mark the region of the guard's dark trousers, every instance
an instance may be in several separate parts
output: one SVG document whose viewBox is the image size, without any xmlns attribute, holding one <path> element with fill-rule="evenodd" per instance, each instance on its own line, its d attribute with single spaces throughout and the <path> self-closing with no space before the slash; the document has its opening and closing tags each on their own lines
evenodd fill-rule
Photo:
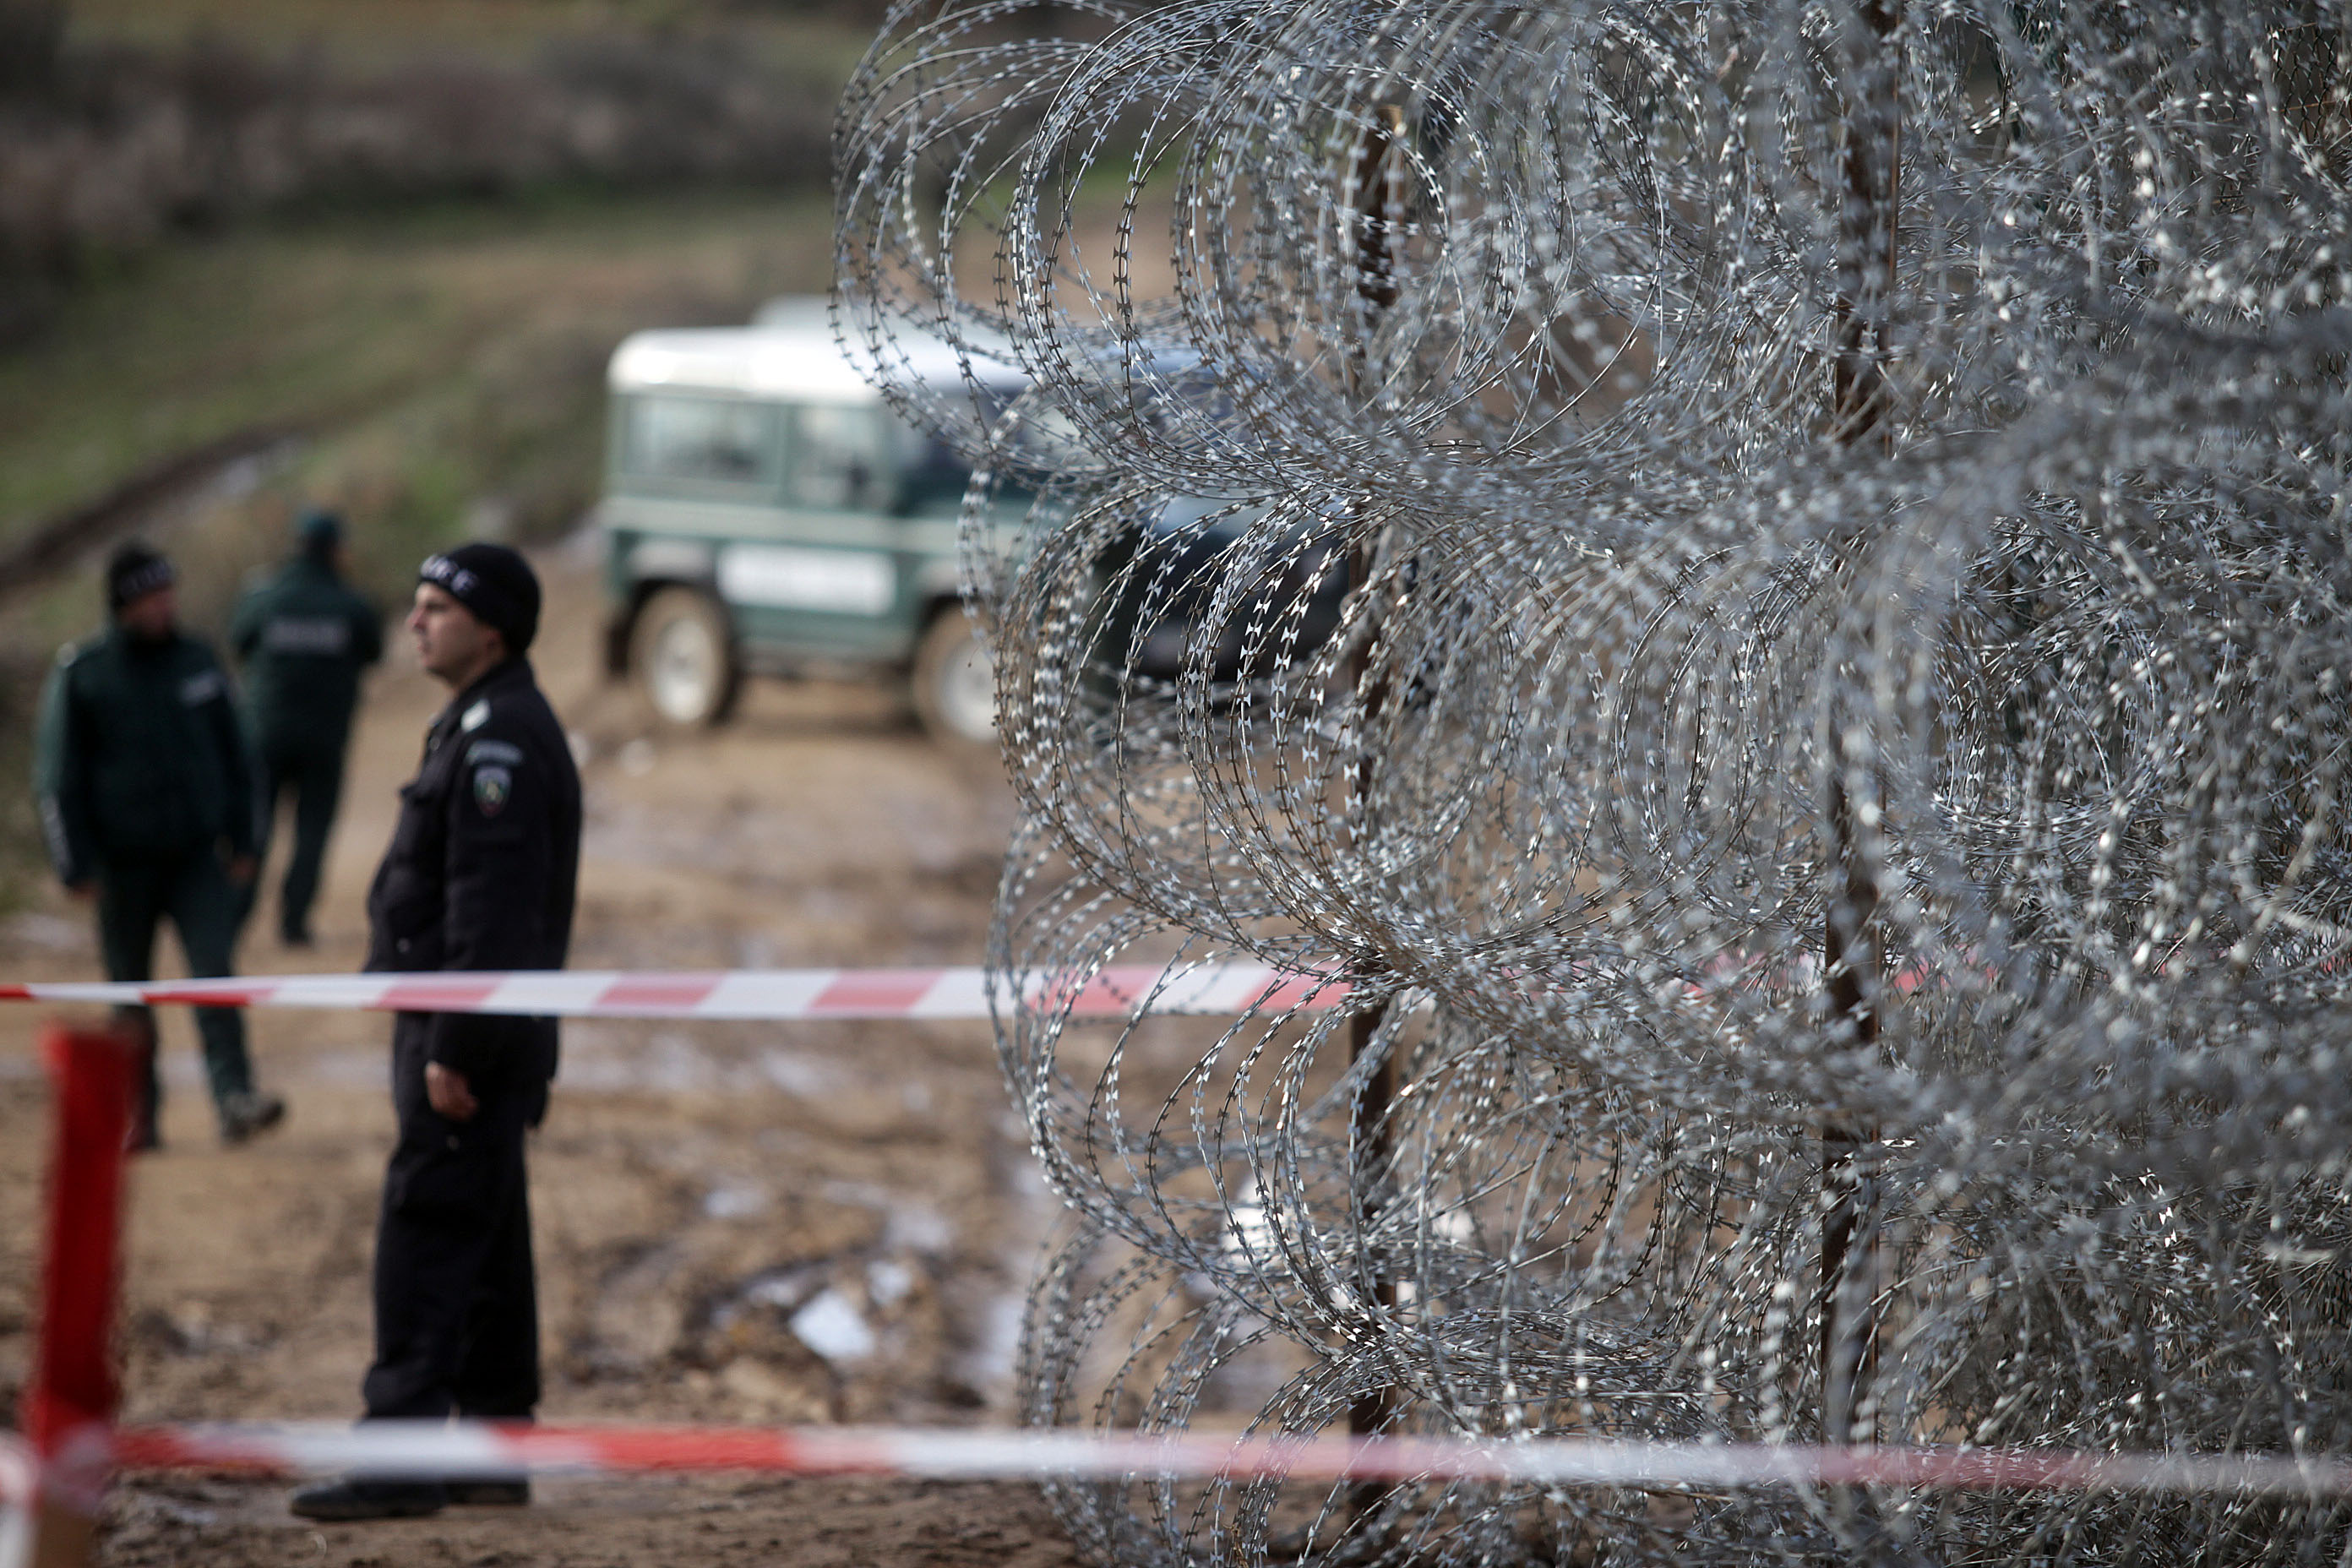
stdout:
<svg viewBox="0 0 2352 1568">
<path fill-rule="evenodd" d="M 98 921 L 108 976 L 118 983 L 152 980 L 158 926 L 167 918 L 176 929 L 190 973 L 200 978 L 230 974 L 237 898 L 217 854 L 208 846 L 174 858 L 115 858 L 105 863 L 99 879 Z M 253 1088 L 242 1013 L 233 1008 L 194 1008 L 209 1085 L 217 1108 Z M 131 1022 L 147 1039 L 144 1108 L 151 1124 L 161 1101 L 161 1081 L 152 1047 L 153 1024 L 142 1008 Z"/>
<path fill-rule="evenodd" d="M 524 1419 L 530 1415 L 540 1397 L 538 1330 L 524 1154 L 525 1134 L 545 1111 L 547 1083 L 532 1072 L 468 1080 L 481 1109 L 468 1122 L 447 1121 L 432 1109 L 425 1095 L 428 1016 L 402 1014 L 395 1024 L 393 1053 L 394 1093 L 399 1132 L 383 1188 L 374 1271 L 375 1357 L 362 1385 L 369 1417 Z"/>
<path fill-rule="evenodd" d="M 290 794 L 294 800 L 292 844 L 280 890 L 279 935 L 288 942 L 305 941 L 310 935 L 310 914 L 319 889 L 327 844 L 337 815 L 345 765 L 343 736 L 332 733 L 297 743 L 266 741 L 257 748 L 264 846 L 273 835 L 279 801 Z M 250 912 L 262 883 L 258 875 L 244 892 L 238 914 L 240 928 Z"/>
</svg>

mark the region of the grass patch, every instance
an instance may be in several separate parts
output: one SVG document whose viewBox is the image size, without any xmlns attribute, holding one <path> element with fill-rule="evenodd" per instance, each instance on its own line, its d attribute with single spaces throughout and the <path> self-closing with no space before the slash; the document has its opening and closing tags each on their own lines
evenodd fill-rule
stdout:
<svg viewBox="0 0 2352 1568">
<path fill-rule="evenodd" d="M 510 398 L 543 404 L 549 376 L 577 388 L 595 382 L 593 360 L 636 325 L 739 317 L 764 293 L 824 287 L 831 258 L 824 197 L 747 194 L 662 198 L 562 193 L 499 205 L 455 203 L 398 216 L 279 221 L 150 255 L 78 291 L 37 342 L 0 361 L 0 543 L 155 459 L 255 424 L 331 430 L 418 403 L 444 402 L 470 384 L 495 413 Z"/>
<path fill-rule="evenodd" d="M 0 542 L 159 458 L 252 425 L 282 426 L 306 432 L 286 458 L 147 529 L 182 565 L 184 617 L 217 639 L 242 582 L 284 552 L 289 519 L 307 503 L 335 504 L 351 521 L 354 575 L 386 605 L 404 600 L 415 562 L 433 546 L 472 534 L 541 539 L 568 527 L 596 495 L 603 453 L 604 363 L 622 337 L 643 327 L 740 321 L 771 294 L 824 289 L 832 268 L 829 203 L 823 192 L 620 195 L 573 191 L 501 205 L 452 203 L 401 215 L 277 221 L 152 254 L 78 292 L 37 342 L 0 361 Z M 41 675 L 58 645 L 91 632 L 101 620 L 95 557 L 0 605 L 0 907 L 39 871 L 22 747 Z"/>
</svg>

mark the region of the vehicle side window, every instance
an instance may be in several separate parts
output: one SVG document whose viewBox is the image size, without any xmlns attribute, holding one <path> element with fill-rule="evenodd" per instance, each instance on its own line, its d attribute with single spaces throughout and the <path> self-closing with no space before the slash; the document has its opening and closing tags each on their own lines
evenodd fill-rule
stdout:
<svg viewBox="0 0 2352 1568">
<path fill-rule="evenodd" d="M 632 474 L 651 478 L 740 485 L 773 482 L 779 467 L 773 408 L 762 405 L 720 398 L 652 395 L 633 399 L 627 418 L 624 466 Z"/>
<path fill-rule="evenodd" d="M 794 502 L 810 507 L 885 510 L 898 500 L 896 466 L 885 424 L 877 409 L 810 405 L 795 409 L 795 451 L 790 491 Z"/>
<path fill-rule="evenodd" d="M 927 505 L 960 503 L 971 478 L 971 467 L 954 448 L 938 437 L 914 428 L 894 417 L 888 421 L 889 437 L 895 450 L 894 461 L 903 481 L 903 502 L 910 510 Z"/>
</svg>

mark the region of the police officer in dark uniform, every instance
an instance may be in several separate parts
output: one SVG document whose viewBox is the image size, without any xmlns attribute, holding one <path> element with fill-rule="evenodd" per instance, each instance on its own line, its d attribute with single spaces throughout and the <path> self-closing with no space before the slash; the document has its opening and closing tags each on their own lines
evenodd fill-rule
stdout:
<svg viewBox="0 0 2352 1568">
<path fill-rule="evenodd" d="M 563 733 L 524 659 L 540 616 L 540 586 L 522 557 L 505 547 L 477 542 L 426 560 L 407 623 L 425 668 L 456 694 L 428 731 L 419 773 L 404 788 L 395 833 L 369 894 L 371 971 L 551 970 L 564 964 L 573 910 L 582 814 L 580 782 Z M 543 1118 L 558 1049 L 554 1019 L 403 1012 L 393 1029 L 393 1089 L 399 1131 L 383 1193 L 374 1273 L 376 1356 L 362 1383 L 368 1417 L 529 1419 L 540 1396 L 538 1332 L 525 1174 L 524 1135 Z M 358 1520 L 418 1515 L 454 1502 L 526 1503 L 527 1481 L 354 1477 L 296 1493 L 293 1511 L 316 1520 Z"/>
<path fill-rule="evenodd" d="M 279 937 L 289 946 L 310 946 L 310 916 L 341 788 L 346 750 L 362 671 L 382 656 L 382 618 L 341 575 L 342 524 L 331 512 L 312 510 L 298 525 L 299 552 L 278 572 L 244 595 L 232 619 L 228 641 L 243 666 L 247 710 L 259 775 L 260 855 L 265 859 L 281 795 L 294 797 L 294 837 L 279 898 Z M 239 924 L 248 916 L 260 884 L 257 877 L 241 893 Z"/>
<path fill-rule="evenodd" d="M 65 650 L 45 686 L 36 750 L 36 794 L 57 876 L 79 896 L 94 896 L 106 972 L 116 982 L 152 979 L 156 928 L 167 917 L 176 927 L 190 970 L 198 977 L 231 974 L 237 884 L 254 875 L 257 834 L 248 759 L 230 684 L 208 646 L 177 627 L 173 570 L 167 558 L 132 542 L 115 550 L 106 571 L 111 626 L 102 636 Z M 195 1017 L 222 1138 L 236 1144 L 281 1120 L 285 1102 L 254 1088 L 241 1011 L 199 1007 Z M 123 1020 L 144 1044 L 145 1084 L 130 1138 L 133 1148 L 154 1148 L 161 1092 L 151 1013 L 125 1008 Z"/>
</svg>

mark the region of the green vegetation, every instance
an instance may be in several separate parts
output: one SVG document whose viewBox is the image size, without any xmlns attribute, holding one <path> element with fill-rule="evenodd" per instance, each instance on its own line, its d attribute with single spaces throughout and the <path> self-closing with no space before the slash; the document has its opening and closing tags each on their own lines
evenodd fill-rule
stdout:
<svg viewBox="0 0 2352 1568">
<path fill-rule="evenodd" d="M 238 510 L 301 493 L 343 503 L 362 529 L 425 538 L 477 504 L 507 514 L 520 532 L 542 534 L 566 521 L 590 498 L 600 432 L 602 364 L 619 338 L 639 326 L 739 320 L 769 293 L 824 288 L 830 265 L 829 213 L 822 195 L 704 194 L 667 198 L 577 195 L 496 205 L 449 204 L 422 213 L 268 225 L 155 253 L 79 291 L 37 342 L 0 360 L 0 548 L 47 517 L 153 461 L 251 426 L 288 428 L 313 437 L 302 462 Z"/>
<path fill-rule="evenodd" d="M 620 338 L 639 327 L 740 321 L 770 294 L 823 289 L 830 271 L 830 217 L 824 195 L 707 191 L 666 197 L 556 192 L 517 204 L 449 203 L 397 215 L 272 222 L 152 253 L 78 290 L 35 342 L 0 359 L 0 549 L 42 519 L 102 491 L 144 465 L 252 426 L 299 431 L 289 456 L 237 492 L 215 494 L 148 530 L 182 563 L 185 618 L 215 636 L 243 578 L 283 552 L 289 518 L 311 501 L 337 505 L 351 518 L 356 574 L 387 605 L 403 597 L 415 562 L 433 545 L 473 532 L 544 539 L 572 525 L 595 494 L 603 437 L 604 363 Z M 97 560 L 86 560 L 48 584 L 14 589 L 0 608 L 0 905 L 38 868 L 21 747 L 41 670 L 57 647 L 98 624 Z"/>
<path fill-rule="evenodd" d="M 884 5 L 744 5 L 736 0 L 71 0 L 66 32 L 69 42 L 170 47 L 197 34 L 216 34 L 261 50 L 320 49 L 337 59 L 364 65 L 436 52 L 518 62 L 550 43 L 656 29 L 672 32 L 715 28 L 749 42 L 775 63 L 794 64 L 836 86 L 845 79 L 883 17 Z"/>
<path fill-rule="evenodd" d="M 37 342 L 0 359 L 0 548 L 35 524 L 157 459 L 257 424 L 327 436 L 303 479 L 315 484 L 323 469 L 362 510 L 386 511 L 385 476 L 352 456 L 362 450 L 405 479 L 395 488 L 434 489 L 429 470 L 455 468 L 437 499 L 462 501 L 448 484 L 504 497 L 536 527 L 566 483 L 576 505 L 586 472 L 541 473 L 544 440 L 594 436 L 601 360 L 625 331 L 650 323 L 738 319 L 761 296 L 787 289 L 823 289 L 830 264 L 829 216 L 822 195 L 702 195 L 676 197 L 556 195 L 521 204 L 451 204 L 408 215 L 275 223 L 158 252 L 79 290 Z M 449 437 L 422 440 L 436 409 L 457 416 Z"/>
</svg>

